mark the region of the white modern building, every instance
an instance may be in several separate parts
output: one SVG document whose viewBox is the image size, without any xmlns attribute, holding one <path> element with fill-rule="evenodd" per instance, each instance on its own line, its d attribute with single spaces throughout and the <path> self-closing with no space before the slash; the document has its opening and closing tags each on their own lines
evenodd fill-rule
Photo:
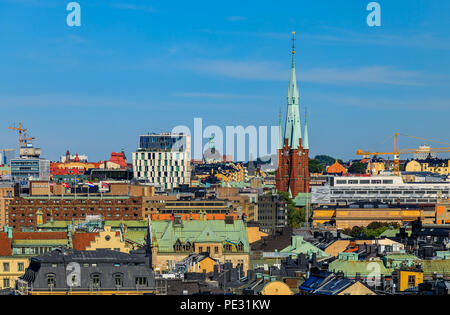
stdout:
<svg viewBox="0 0 450 315">
<path fill-rule="evenodd" d="M 146 180 L 148 182 L 164 189 L 171 189 L 182 184 L 189 184 L 191 175 L 190 160 L 191 162 L 191 151 L 190 136 L 183 134 L 171 134 L 165 133 L 163 134 L 158 134 L 140 135 L 138 152 L 133 152 L 132 158 L 134 178 L 141 180 Z"/>
<path fill-rule="evenodd" d="M 404 182 L 401 176 L 371 176 L 367 177 L 355 176 L 333 176 L 328 179 L 328 183 L 324 186 L 311 188 L 312 192 L 312 198 L 311 202 L 314 204 L 331 204 L 361 202 L 373 202 L 409 204 L 432 204 L 436 203 L 438 198 L 450 198 L 450 182 L 446 181 L 436 182 Z"/>
</svg>

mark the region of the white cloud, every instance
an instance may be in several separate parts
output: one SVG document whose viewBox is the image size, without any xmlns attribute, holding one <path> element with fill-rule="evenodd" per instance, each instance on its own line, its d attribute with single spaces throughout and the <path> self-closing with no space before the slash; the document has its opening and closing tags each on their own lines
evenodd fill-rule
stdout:
<svg viewBox="0 0 450 315">
<path fill-rule="evenodd" d="M 368 67 L 350 68 L 325 68 L 297 69 L 298 80 L 304 82 L 332 84 L 380 84 L 391 85 L 416 86 L 427 85 L 427 81 L 432 78 L 420 72 L 400 70 L 389 66 L 366 66 Z M 286 81 L 289 76 L 289 70 L 283 67 L 279 63 L 264 61 L 246 61 L 224 60 L 198 60 L 191 62 L 187 62 L 185 67 L 192 71 L 205 74 L 247 80 L 261 80 Z"/>
<path fill-rule="evenodd" d="M 332 104 L 332 106 L 343 106 L 360 108 L 365 109 L 372 109 L 390 111 L 390 110 L 421 111 L 425 108 L 429 111 L 448 112 L 450 109 L 450 98 L 441 97 L 431 98 L 423 97 L 425 98 L 404 98 L 396 96 L 388 97 L 356 96 L 329 94 L 315 94 L 313 95 L 309 95 L 309 98 L 314 100 L 315 103 L 320 104 Z"/>
</svg>

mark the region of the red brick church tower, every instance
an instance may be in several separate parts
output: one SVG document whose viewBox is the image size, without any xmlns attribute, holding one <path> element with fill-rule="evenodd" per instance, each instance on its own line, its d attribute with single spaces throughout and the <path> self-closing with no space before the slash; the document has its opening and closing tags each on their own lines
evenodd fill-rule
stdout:
<svg viewBox="0 0 450 315">
<path fill-rule="evenodd" d="M 288 102 L 286 121 L 284 133 L 284 137 L 282 137 L 281 120 L 281 114 L 280 118 L 279 145 L 278 152 L 278 167 L 276 175 L 276 187 L 278 191 L 289 192 L 294 199 L 300 193 L 309 193 L 309 185 L 310 181 L 309 170 L 309 147 L 306 114 L 305 115 L 305 126 L 303 138 L 302 138 L 299 108 L 299 93 L 296 76 L 295 65 L 295 39 L 293 38 L 291 77 L 288 91 L 287 104 Z"/>
</svg>

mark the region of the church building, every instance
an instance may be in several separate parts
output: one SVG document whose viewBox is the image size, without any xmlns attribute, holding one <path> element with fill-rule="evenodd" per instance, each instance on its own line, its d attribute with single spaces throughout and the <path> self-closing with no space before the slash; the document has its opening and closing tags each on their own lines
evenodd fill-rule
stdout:
<svg viewBox="0 0 450 315">
<path fill-rule="evenodd" d="M 309 188 L 310 179 L 309 170 L 309 146 L 307 125 L 305 113 L 305 123 L 303 137 L 302 136 L 299 108 L 299 91 L 297 83 L 295 65 L 295 38 L 293 37 L 291 76 L 288 90 L 287 105 L 287 112 L 284 133 L 284 137 L 282 137 L 281 118 L 280 114 L 280 125 L 278 155 L 278 167 L 276 175 L 276 187 L 278 191 L 289 192 L 292 198 L 296 198 L 301 194 L 309 194 Z"/>
</svg>

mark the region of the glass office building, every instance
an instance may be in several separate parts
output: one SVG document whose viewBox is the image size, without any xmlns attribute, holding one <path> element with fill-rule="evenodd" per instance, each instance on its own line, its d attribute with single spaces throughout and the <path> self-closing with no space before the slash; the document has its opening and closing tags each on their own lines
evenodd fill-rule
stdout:
<svg viewBox="0 0 450 315">
<path fill-rule="evenodd" d="M 11 159 L 11 175 L 12 179 L 17 181 L 40 180 L 50 180 L 50 161 L 48 160 L 37 158 L 21 158 L 17 159 Z"/>
</svg>

